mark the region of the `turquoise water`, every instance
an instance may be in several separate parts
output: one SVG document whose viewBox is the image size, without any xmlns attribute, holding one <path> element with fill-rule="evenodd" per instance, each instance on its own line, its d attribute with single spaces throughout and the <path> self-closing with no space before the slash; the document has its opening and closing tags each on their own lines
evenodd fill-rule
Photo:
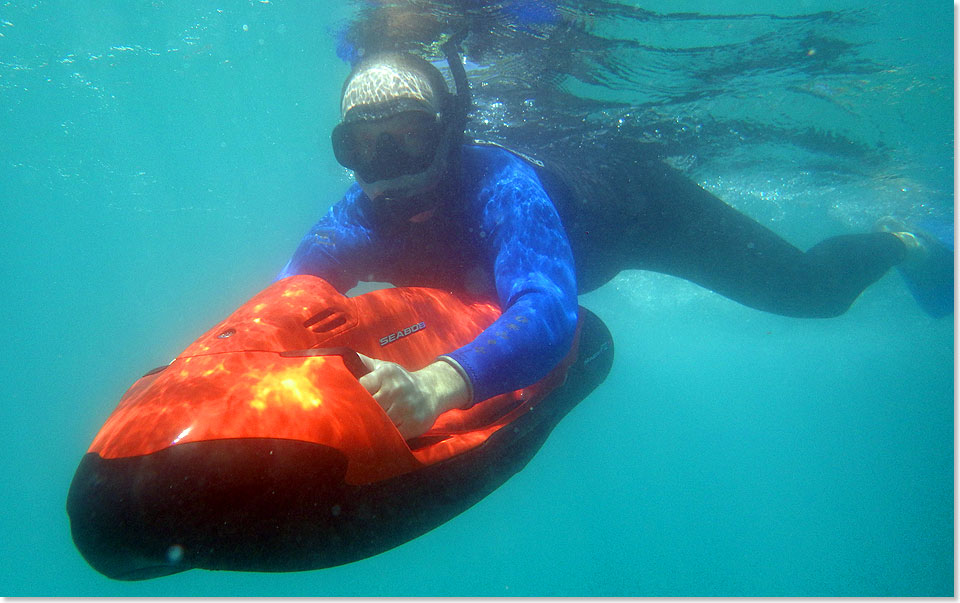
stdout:
<svg viewBox="0 0 960 603">
<path fill-rule="evenodd" d="M 953 322 L 924 316 L 893 271 L 865 292 L 845 316 L 821 321 L 788 319 L 750 310 L 676 279 L 631 271 L 581 300 L 612 327 L 617 357 L 608 380 L 564 419 L 529 466 L 472 509 L 421 538 L 371 559 L 329 570 L 275 575 L 195 571 L 142 583 L 111 582 L 88 567 L 72 545 L 65 508 L 66 491 L 80 457 L 125 388 L 147 369 L 165 363 L 207 328 L 268 283 L 308 228 L 351 180 L 335 162 L 326 143 L 346 65 L 334 56 L 333 32 L 351 13 L 339 3 L 253 1 L 226 6 L 210 3 L 96 3 L 3 2 L 0 6 L 0 189 L 3 303 L 9 319 L 4 340 L 3 471 L 1 595 L 953 595 Z M 689 170 L 693 178 L 803 247 L 829 235 L 862 230 L 881 214 L 953 219 L 952 14 L 941 2 L 886 3 L 797 1 L 781 15 L 864 8 L 871 25 L 850 31 L 858 53 L 888 66 L 879 75 L 850 72 L 844 81 L 812 82 L 791 114 L 792 122 L 843 135 L 883 155 L 857 172 L 844 151 L 827 149 L 812 162 L 801 147 L 751 145 L 719 151 L 714 141 Z M 764 73 L 725 96 L 687 106 L 700 120 L 763 106 Z M 693 47 L 724 44 L 728 22 L 704 20 L 702 28 L 659 31 L 663 47 Z M 737 14 L 769 11 L 768 3 L 644 2 L 647 10 Z M 630 33 L 631 23 L 606 22 L 606 35 Z"/>
</svg>

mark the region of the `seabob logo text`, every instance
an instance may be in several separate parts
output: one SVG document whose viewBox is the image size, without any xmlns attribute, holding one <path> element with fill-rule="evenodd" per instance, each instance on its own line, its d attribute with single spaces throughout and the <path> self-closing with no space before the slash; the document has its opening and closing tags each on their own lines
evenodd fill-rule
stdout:
<svg viewBox="0 0 960 603">
<path fill-rule="evenodd" d="M 422 321 L 418 323 L 392 333 L 380 338 L 379 341 L 381 347 L 387 345 L 412 334 L 425 329 L 425 323 Z"/>
</svg>

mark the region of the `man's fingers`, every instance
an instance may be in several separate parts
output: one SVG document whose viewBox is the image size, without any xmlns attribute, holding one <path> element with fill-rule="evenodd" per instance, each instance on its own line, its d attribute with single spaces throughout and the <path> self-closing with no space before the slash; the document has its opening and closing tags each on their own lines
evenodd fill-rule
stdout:
<svg viewBox="0 0 960 603">
<path fill-rule="evenodd" d="M 358 352 L 357 355 L 369 371 L 373 371 L 384 362 L 377 359 L 369 357 L 363 354 Z"/>
<path fill-rule="evenodd" d="M 360 383 L 381 407 L 405 439 L 418 435 L 424 431 L 417 416 L 417 405 L 421 402 L 419 389 L 413 375 L 400 365 L 358 354 L 361 360 L 370 372 L 359 379 Z"/>
<path fill-rule="evenodd" d="M 375 397 L 382 387 L 382 380 L 383 372 L 376 370 L 385 363 L 377 359 L 371 358 L 359 353 L 358 356 L 370 372 L 359 378 L 359 382 L 367 391 L 367 392 Z"/>
<path fill-rule="evenodd" d="M 375 370 L 359 378 L 359 383 L 366 389 L 368 393 L 375 397 L 376 397 L 382 386 L 382 373 Z"/>
</svg>

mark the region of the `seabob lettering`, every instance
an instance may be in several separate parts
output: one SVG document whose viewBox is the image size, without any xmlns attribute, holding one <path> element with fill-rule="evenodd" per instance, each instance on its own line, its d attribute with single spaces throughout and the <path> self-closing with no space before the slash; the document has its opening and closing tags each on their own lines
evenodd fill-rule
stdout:
<svg viewBox="0 0 960 603">
<path fill-rule="evenodd" d="M 380 338 L 379 342 L 381 346 L 385 346 L 407 336 L 425 329 L 425 322 L 422 321 L 418 323 L 389 334 Z"/>
</svg>

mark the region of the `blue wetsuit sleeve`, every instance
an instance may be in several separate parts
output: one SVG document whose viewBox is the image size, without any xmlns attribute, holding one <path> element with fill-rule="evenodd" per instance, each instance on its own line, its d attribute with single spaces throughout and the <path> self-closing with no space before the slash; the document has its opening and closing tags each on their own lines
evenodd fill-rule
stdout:
<svg viewBox="0 0 960 603">
<path fill-rule="evenodd" d="M 531 168 L 518 160 L 512 158 L 501 166 L 479 192 L 482 198 L 481 235 L 488 241 L 497 293 L 504 314 L 472 342 L 447 355 L 460 365 L 470 380 L 473 392 L 472 402 L 478 402 L 496 395 L 531 385 L 549 373 L 568 353 L 576 329 L 578 310 L 573 256 L 564 230 L 553 204 Z"/>
<path fill-rule="evenodd" d="M 291 258 L 277 276 L 276 280 L 296 274 L 309 274 L 323 278 L 343 294 L 357 284 L 362 275 L 365 263 L 373 254 L 370 231 L 359 218 L 355 202 L 361 190 L 355 184 L 347 192 L 343 199 L 332 207 L 305 235 Z"/>
</svg>

